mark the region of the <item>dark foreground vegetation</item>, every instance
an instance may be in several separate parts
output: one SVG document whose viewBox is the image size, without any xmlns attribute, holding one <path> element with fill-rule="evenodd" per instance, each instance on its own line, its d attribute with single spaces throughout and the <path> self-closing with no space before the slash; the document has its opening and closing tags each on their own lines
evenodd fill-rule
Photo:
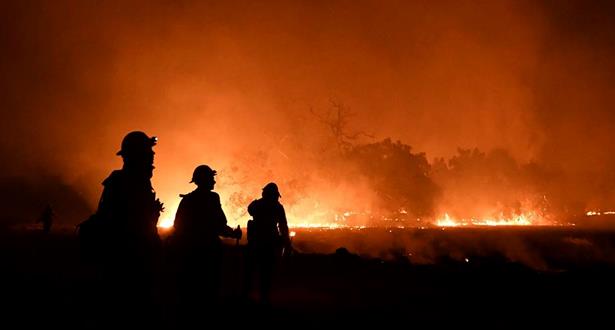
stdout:
<svg viewBox="0 0 615 330">
<path fill-rule="evenodd" d="M 536 231 L 516 231 L 516 237 L 529 237 L 525 248 L 542 250 L 540 268 L 520 260 L 512 260 L 507 251 L 485 248 L 496 241 L 511 241 L 515 234 L 492 231 L 429 231 L 420 235 L 439 236 L 439 251 L 430 262 L 415 262 L 412 256 L 402 257 L 404 248 L 393 249 L 381 257 L 354 254 L 353 248 L 324 251 L 336 241 L 349 244 L 353 239 L 358 246 L 365 246 L 365 235 L 377 238 L 379 233 L 334 231 L 330 232 L 312 231 L 298 232 L 295 245 L 299 251 L 280 261 L 270 307 L 240 297 L 242 278 L 242 245 L 227 244 L 219 310 L 203 310 L 201 320 L 192 328 L 205 328 L 215 323 L 235 327 L 259 323 L 288 327 L 312 325 L 380 323 L 411 325 L 415 322 L 445 323 L 454 322 L 469 324 L 484 323 L 498 325 L 537 320 L 550 323 L 564 323 L 570 320 L 591 322 L 608 319 L 612 313 L 615 290 L 615 265 L 607 255 L 598 256 L 601 252 L 608 253 L 615 242 L 615 232 L 560 230 Z M 3 231 L 0 242 L 3 267 L 1 278 L 3 320 L 8 323 L 18 322 L 16 328 L 38 325 L 89 328 L 105 325 L 112 317 L 109 307 L 114 301 L 99 298 L 104 288 L 95 269 L 82 261 L 74 233 L 69 230 L 57 231 L 47 235 L 35 230 Z M 181 324 L 174 302 L 170 265 L 163 265 L 164 272 L 161 278 L 162 308 L 153 313 L 153 327 L 174 328 Z M 460 247 L 463 240 L 471 247 L 464 252 Z M 481 237 L 488 234 L 491 239 L 481 241 Z M 448 246 L 454 253 L 443 253 Z M 143 328 L 152 326 L 144 321 Z"/>
</svg>

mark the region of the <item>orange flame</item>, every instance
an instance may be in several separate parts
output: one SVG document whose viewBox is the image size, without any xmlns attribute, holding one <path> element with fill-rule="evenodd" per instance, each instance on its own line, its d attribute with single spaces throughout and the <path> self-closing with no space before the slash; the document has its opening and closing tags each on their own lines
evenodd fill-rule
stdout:
<svg viewBox="0 0 615 330">
<path fill-rule="evenodd" d="M 497 217 L 474 218 L 466 219 L 459 219 L 451 218 L 448 213 L 446 213 L 435 221 L 436 226 L 443 227 L 477 226 L 528 226 L 553 225 L 552 222 L 539 215 L 535 212 L 527 212 L 522 214 L 518 214 L 508 217 L 501 216 Z"/>
</svg>

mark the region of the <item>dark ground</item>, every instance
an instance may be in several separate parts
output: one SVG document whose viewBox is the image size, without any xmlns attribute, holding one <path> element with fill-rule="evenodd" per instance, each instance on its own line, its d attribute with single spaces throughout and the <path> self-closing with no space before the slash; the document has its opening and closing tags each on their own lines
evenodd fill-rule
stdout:
<svg viewBox="0 0 615 330">
<path fill-rule="evenodd" d="M 242 265 L 241 247 L 227 245 L 224 273 L 222 312 L 203 311 L 203 322 L 221 323 L 231 326 L 247 325 L 254 314 L 261 315 L 260 322 L 286 327 L 341 324 L 399 324 L 406 328 L 418 322 L 492 325 L 497 327 L 527 322 L 564 323 L 571 321 L 593 322 L 608 320 L 615 314 L 615 265 L 605 253 L 610 253 L 610 247 L 615 241 L 615 232 L 561 230 L 539 235 L 536 231 L 518 231 L 516 236 L 535 237 L 525 246 L 542 251 L 541 259 L 546 269 L 538 269 L 511 260 L 495 250 L 470 248 L 467 263 L 458 253 L 437 255 L 432 264 L 417 264 L 403 257 L 369 258 L 347 253 L 297 253 L 280 261 L 270 309 L 239 301 Z M 76 238 L 71 231 L 57 231 L 47 236 L 36 230 L 4 231 L 0 241 L 3 269 L 1 277 L 3 293 L 0 297 L 5 322 L 19 322 L 17 328 L 36 325 L 89 328 L 97 323 L 90 315 L 106 308 L 104 303 L 96 300 L 98 285 L 95 272 L 80 261 Z M 451 237 L 465 237 L 471 247 L 485 231 L 466 231 L 456 235 L 452 232 L 441 233 L 435 231 L 427 235 L 441 238 L 440 242 L 450 242 L 445 246 L 459 248 L 459 241 L 454 245 Z M 300 232 L 305 241 L 297 240 L 296 245 L 307 251 L 307 241 L 319 242 L 344 233 Z M 167 311 L 159 327 L 174 328 L 177 322 Z M 507 240 L 512 234 L 491 234 L 491 240 Z M 554 242 L 570 242 L 578 248 L 566 250 Z M 368 231 L 354 235 L 371 235 Z M 583 251 L 590 243 L 592 250 Z M 602 250 L 596 258 L 596 249 Z"/>
</svg>

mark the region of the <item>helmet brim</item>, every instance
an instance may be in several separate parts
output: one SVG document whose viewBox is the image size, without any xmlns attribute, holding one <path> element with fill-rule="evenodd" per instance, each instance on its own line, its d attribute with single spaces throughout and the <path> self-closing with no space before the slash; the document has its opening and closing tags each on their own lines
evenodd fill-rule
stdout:
<svg viewBox="0 0 615 330">
<path fill-rule="evenodd" d="M 153 137 L 148 137 L 149 144 L 147 146 L 151 148 L 152 148 L 155 146 L 156 146 L 158 139 L 156 136 L 151 136 Z M 116 154 L 117 156 L 121 156 L 125 154 L 127 150 L 122 150 L 121 148 Z"/>
<path fill-rule="evenodd" d="M 213 177 L 217 175 L 217 171 L 216 170 L 212 170 L 212 172 L 210 173 L 206 173 L 210 175 L 212 176 L 210 177 Z M 194 175 L 192 179 L 189 183 L 195 183 L 195 180 Z"/>
</svg>

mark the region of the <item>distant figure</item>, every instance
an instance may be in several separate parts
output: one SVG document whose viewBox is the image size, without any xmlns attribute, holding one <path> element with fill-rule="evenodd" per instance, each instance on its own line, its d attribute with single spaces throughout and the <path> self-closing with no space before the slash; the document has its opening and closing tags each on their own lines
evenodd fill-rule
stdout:
<svg viewBox="0 0 615 330">
<path fill-rule="evenodd" d="M 177 211 L 174 223 L 173 244 L 175 248 L 178 265 L 177 281 L 180 306 L 180 312 L 192 317 L 204 313 L 200 305 L 204 304 L 210 311 L 217 301 L 219 291 L 223 248 L 220 236 L 238 239 L 243 235 L 240 228 L 233 229 L 227 225 L 227 220 L 222 208 L 219 195 L 213 191 L 216 182 L 214 176 L 218 173 L 206 165 L 200 165 L 194 170 L 191 182 L 198 186 L 195 190 L 185 195 L 180 195 L 182 198 Z"/>
<path fill-rule="evenodd" d="M 154 309 L 155 301 L 155 291 L 159 258 L 161 253 L 161 243 L 156 227 L 159 216 L 163 209 L 162 203 L 157 199 L 150 180 L 153 174 L 154 148 L 158 139 L 151 137 L 140 131 L 134 131 L 127 134 L 122 141 L 121 149 L 117 154 L 123 158 L 123 169 L 113 171 L 103 182 L 104 189 L 94 219 L 99 225 L 95 228 L 100 238 L 101 255 L 104 274 L 107 281 L 109 294 L 115 297 L 110 307 L 117 307 L 119 312 L 118 317 L 129 317 L 140 322 L 153 321 L 147 317 L 159 312 Z"/>
<path fill-rule="evenodd" d="M 248 212 L 253 218 L 248 225 L 248 243 L 246 268 L 245 293 L 248 297 L 251 292 L 251 287 L 254 275 L 258 273 L 259 281 L 260 301 L 265 304 L 269 304 L 270 294 L 275 262 L 277 258 L 281 255 L 282 249 L 290 249 L 290 240 L 285 211 L 283 205 L 279 202 L 280 194 L 276 183 L 269 183 L 262 189 L 262 198 L 254 201 L 248 206 Z"/>
<path fill-rule="evenodd" d="M 37 221 L 38 223 L 42 223 L 43 225 L 43 232 L 46 234 L 50 233 L 53 222 L 54 213 L 52 208 L 50 204 L 48 204 L 41 215 Z"/>
</svg>

